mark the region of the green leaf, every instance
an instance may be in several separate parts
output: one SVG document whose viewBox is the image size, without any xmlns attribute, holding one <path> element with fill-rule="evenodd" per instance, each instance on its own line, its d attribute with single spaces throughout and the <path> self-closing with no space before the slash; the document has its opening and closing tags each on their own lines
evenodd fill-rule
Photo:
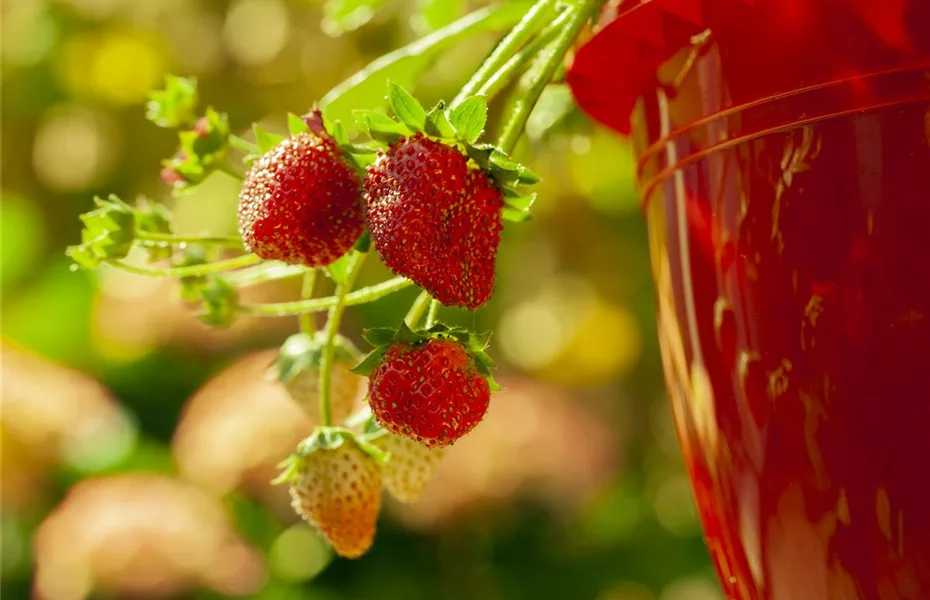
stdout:
<svg viewBox="0 0 930 600">
<path fill-rule="evenodd" d="M 176 128 L 191 125 L 195 118 L 195 111 L 198 100 L 197 93 L 197 78 L 184 78 L 171 75 L 166 75 L 165 80 L 165 89 L 151 92 L 146 107 L 146 118 L 158 126 L 166 128 Z"/>
<path fill-rule="evenodd" d="M 505 195 L 504 199 L 505 205 L 511 208 L 522 211 L 528 211 L 535 202 L 537 195 L 536 193 L 532 193 L 525 196 L 509 196 Z"/>
<path fill-rule="evenodd" d="M 359 109 L 352 112 L 358 127 L 367 133 L 374 139 L 388 143 L 392 143 L 401 137 L 409 135 L 411 132 L 407 126 L 392 119 L 386 115 L 377 111 Z"/>
<path fill-rule="evenodd" d="M 263 154 L 274 148 L 286 138 L 280 135 L 263 130 L 257 123 L 253 125 L 253 130 L 259 151 Z"/>
<path fill-rule="evenodd" d="M 455 138 L 456 133 L 445 111 L 445 104 L 441 101 L 428 112 L 426 117 L 425 132 L 431 135 L 443 138 Z"/>
<path fill-rule="evenodd" d="M 459 138 L 469 143 L 474 143 L 480 136 L 484 130 L 487 119 L 487 106 L 486 99 L 482 96 L 471 96 L 450 111 L 449 119 Z"/>
<path fill-rule="evenodd" d="M 367 329 L 363 334 L 363 338 L 370 344 L 377 347 L 391 343 L 394 339 L 396 333 L 396 329 L 390 328 L 373 328 L 371 329 Z"/>
<path fill-rule="evenodd" d="M 419 0 L 419 8 L 417 16 L 411 21 L 417 31 L 423 33 L 436 30 L 449 24 L 462 15 L 466 9 L 464 0 Z"/>
<path fill-rule="evenodd" d="M 306 122 L 299 116 L 293 113 L 288 113 L 288 130 L 290 135 L 294 136 L 305 133 L 310 133 L 310 129 Z"/>
<path fill-rule="evenodd" d="M 351 252 L 344 255 L 332 263 L 331 263 L 325 267 L 328 276 L 337 284 L 342 284 L 345 280 L 346 275 L 349 264 Z"/>
<path fill-rule="evenodd" d="M 390 106 L 395 115 L 406 125 L 413 131 L 423 131 L 426 123 L 426 112 L 422 105 L 409 92 L 399 85 L 393 82 L 389 82 L 389 89 L 387 98 Z"/>
<path fill-rule="evenodd" d="M 531 214 L 527 211 L 515 209 L 505 206 L 502 210 L 502 218 L 507 221 L 516 222 L 525 222 L 531 220 L 532 218 Z"/>
<path fill-rule="evenodd" d="M 371 352 L 364 357 L 355 367 L 351 369 L 351 372 L 361 376 L 368 377 L 381 362 L 386 350 L 386 346 L 378 346 Z"/>
<path fill-rule="evenodd" d="M 379 7 L 384 4 L 386 0 L 329 0 L 324 4 L 323 11 L 324 18 L 321 25 L 324 32 L 333 37 L 337 37 L 347 32 L 357 29 L 370 21 Z"/>
<path fill-rule="evenodd" d="M 532 4 L 533 0 L 512 0 L 508 2 L 477 10 L 453 23 L 402 48 L 376 59 L 362 70 L 332 89 L 319 103 L 327 123 L 350 119 L 353 109 L 363 106 L 375 106 L 379 104 L 388 80 L 411 89 L 420 75 L 440 54 L 473 36 L 492 31 L 508 30 L 520 20 Z"/>
</svg>

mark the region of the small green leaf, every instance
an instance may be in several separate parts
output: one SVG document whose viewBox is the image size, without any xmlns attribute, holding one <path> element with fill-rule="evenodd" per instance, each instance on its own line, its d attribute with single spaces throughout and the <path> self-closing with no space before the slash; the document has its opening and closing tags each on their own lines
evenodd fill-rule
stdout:
<svg viewBox="0 0 930 600">
<path fill-rule="evenodd" d="M 308 125 L 304 120 L 304 119 L 297 115 L 292 113 L 288 113 L 288 130 L 290 135 L 294 136 L 305 133 L 310 133 L 310 129 Z"/>
<path fill-rule="evenodd" d="M 521 211 L 527 211 L 532 207 L 535 202 L 537 197 L 537 193 L 532 193 L 526 196 L 505 196 L 504 199 L 505 205 L 511 208 Z"/>
<path fill-rule="evenodd" d="M 395 83 L 389 81 L 389 89 L 387 98 L 393 112 L 399 119 L 413 131 L 423 131 L 426 123 L 426 112 L 422 105 L 407 90 Z"/>
<path fill-rule="evenodd" d="M 390 344 L 394 339 L 396 332 L 396 330 L 392 328 L 373 328 L 365 330 L 363 337 L 368 343 L 375 347 Z"/>
<path fill-rule="evenodd" d="M 487 116 L 487 106 L 486 99 L 482 96 L 472 96 L 451 110 L 449 118 L 460 139 L 469 143 L 474 143 L 481 135 L 486 124 Z"/>
<path fill-rule="evenodd" d="M 355 367 L 351 369 L 351 372 L 361 376 L 368 377 L 381 362 L 386 350 L 386 346 L 379 346 L 363 358 Z"/>
<path fill-rule="evenodd" d="M 355 30 L 367 23 L 374 15 L 376 9 L 387 0 L 327 0 L 323 8 L 324 17 L 321 25 L 324 32 L 329 36 L 337 37 L 347 32 Z"/>
<path fill-rule="evenodd" d="M 354 250 L 360 253 L 364 254 L 370 251 L 372 240 L 371 242 L 370 231 L 366 229 L 360 236 L 354 245 Z"/>
<path fill-rule="evenodd" d="M 527 211 L 515 209 L 505 206 L 502 210 L 502 218 L 507 221 L 514 222 L 526 222 L 532 219 L 531 214 Z"/>
<path fill-rule="evenodd" d="M 379 112 L 371 110 L 354 110 L 353 115 L 359 128 L 366 132 L 374 139 L 388 143 L 392 143 L 399 138 L 411 134 L 410 130 L 404 125 Z"/>
<path fill-rule="evenodd" d="M 440 102 L 428 112 L 426 117 L 425 132 L 431 135 L 443 138 L 451 139 L 456 137 L 456 133 L 445 111 L 445 106 L 443 102 Z"/>
<path fill-rule="evenodd" d="M 263 130 L 257 123 L 253 125 L 253 131 L 255 135 L 256 141 L 259 151 L 263 154 L 274 148 L 286 138 L 280 135 Z"/>
<path fill-rule="evenodd" d="M 325 267 L 328 276 L 337 284 L 342 284 L 345 280 L 346 275 L 351 255 L 351 252 L 344 255 L 332 263 L 331 263 Z"/>
<path fill-rule="evenodd" d="M 146 118 L 157 126 L 167 128 L 175 128 L 188 126 L 192 124 L 195 118 L 195 111 L 198 100 L 197 93 L 197 78 L 184 78 L 171 75 L 166 75 L 165 80 L 165 89 L 152 92 L 146 106 Z"/>
</svg>

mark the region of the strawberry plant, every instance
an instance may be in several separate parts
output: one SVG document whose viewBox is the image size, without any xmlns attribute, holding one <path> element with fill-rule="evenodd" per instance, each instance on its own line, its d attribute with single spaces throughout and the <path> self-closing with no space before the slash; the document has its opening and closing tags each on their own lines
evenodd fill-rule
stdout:
<svg viewBox="0 0 930 600">
<path fill-rule="evenodd" d="M 177 130 L 178 150 L 164 162 L 160 178 L 179 198 L 219 170 L 243 179 L 238 204 L 239 237 L 175 234 L 169 210 L 161 204 L 130 204 L 114 196 L 96 199 L 96 209 L 84 215 L 81 243 L 67 250 L 76 268 L 92 269 L 104 265 L 145 276 L 177 278 L 182 299 L 200 306 L 200 319 L 214 327 L 229 327 L 241 314 L 267 318 L 300 315 L 301 330 L 284 342 L 271 371 L 305 410 L 318 412 L 320 424 L 283 464 L 278 482 L 289 484 L 295 511 L 320 531 L 342 557 L 362 556 L 373 543 L 383 488 L 402 503 L 417 499 L 447 447 L 479 425 L 497 388 L 486 336 L 440 323 L 440 306 L 479 310 L 493 295 L 497 253 L 505 221 L 528 221 L 538 178 L 512 154 L 544 89 L 560 77 L 565 57 L 600 10 L 604 0 L 539 0 L 535 2 L 509 2 L 475 12 L 377 60 L 318 100 L 288 115 L 289 136 L 282 137 L 253 126 L 252 141 L 235 133 L 242 126 L 211 106 L 200 111 L 196 80 L 169 76 L 164 89 L 151 94 L 147 116 L 157 126 Z M 425 107 L 406 88 L 415 89 L 417 76 L 435 57 L 469 34 L 510 29 L 454 98 Z M 411 286 L 421 287 L 421 294 L 395 328 L 369 330 L 364 338 L 371 345 L 365 358 L 339 331 L 346 308 L 375 301 Z M 244 285 L 302 276 L 302 297 L 286 302 L 250 304 L 239 298 Z M 359 289 L 355 285 L 361 266 L 376 254 L 396 277 Z M 370 86 L 381 86 L 389 110 L 356 104 Z M 314 298 L 315 282 L 322 273 L 336 283 L 333 295 Z M 368 405 L 354 413 L 363 377 L 368 377 Z M 322 331 L 314 328 L 313 313 L 328 312 Z M 491 103 L 506 91 L 510 101 Z"/>
</svg>

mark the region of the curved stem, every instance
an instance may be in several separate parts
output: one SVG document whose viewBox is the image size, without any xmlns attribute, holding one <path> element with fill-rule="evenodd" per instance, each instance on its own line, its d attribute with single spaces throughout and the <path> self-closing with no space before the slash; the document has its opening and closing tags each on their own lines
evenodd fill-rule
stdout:
<svg viewBox="0 0 930 600">
<path fill-rule="evenodd" d="M 303 276 L 301 295 L 301 299 L 308 299 L 312 298 L 313 293 L 317 278 L 318 269 L 307 269 Z M 315 328 L 313 312 L 305 312 L 299 316 L 300 326 L 300 330 L 304 333 L 311 336 L 315 333 Z"/>
<path fill-rule="evenodd" d="M 407 326 L 412 330 L 417 329 L 418 325 L 430 302 L 431 298 L 430 294 L 424 290 L 419 295 L 411 306 L 405 318 Z"/>
<path fill-rule="evenodd" d="M 517 99 L 512 113 L 502 132 L 497 145 L 506 153 L 511 153 L 523 132 L 527 121 L 544 89 L 549 84 L 586 23 L 594 16 L 603 3 L 603 0 L 588 0 L 572 5 L 567 9 L 570 14 L 558 36 L 538 57 L 533 67 L 525 76 L 517 93 Z"/>
<path fill-rule="evenodd" d="M 242 138 L 236 135 L 229 135 L 229 146 L 248 155 L 256 155 L 260 154 L 260 150 L 257 145 Z"/>
<path fill-rule="evenodd" d="M 195 244 L 210 245 L 243 250 L 243 243 L 241 238 L 232 236 L 181 236 L 173 234 L 141 231 L 137 230 L 134 237 L 138 241 L 173 245 L 188 244 Z"/>
<path fill-rule="evenodd" d="M 291 265 L 275 261 L 266 261 L 253 267 L 240 270 L 230 274 L 226 278 L 229 283 L 237 287 L 244 287 L 272 281 L 290 278 L 302 275 L 306 272 L 306 267 L 298 265 Z"/>
<path fill-rule="evenodd" d="M 438 300 L 432 299 L 430 303 L 424 327 L 428 329 L 436 324 L 441 304 Z"/>
<path fill-rule="evenodd" d="M 548 19 L 551 15 L 551 11 L 555 3 L 554 0 L 539 0 L 526 14 L 523 18 L 499 43 L 449 105 L 452 109 L 470 96 L 475 95 L 488 79 L 504 65 Z"/>
<path fill-rule="evenodd" d="M 248 305 L 239 305 L 239 309 L 242 313 L 254 316 L 273 317 L 281 317 L 298 315 L 310 312 L 317 312 L 332 308 L 336 305 L 338 300 L 336 296 L 290 302 Z M 369 303 L 411 286 L 413 282 L 402 277 L 397 277 L 375 285 L 371 286 L 346 294 L 344 305 L 349 306 Z"/>
<path fill-rule="evenodd" d="M 256 264 L 262 261 L 258 256 L 251 254 L 246 254 L 235 258 L 196 265 L 155 269 L 139 267 L 118 260 L 111 260 L 106 263 L 114 267 L 139 275 L 161 277 L 188 277 L 205 275 L 222 271 L 231 270 Z"/>
<path fill-rule="evenodd" d="M 367 254 L 355 252 L 350 256 L 343 283 L 338 286 L 335 293 L 336 303 L 330 310 L 324 330 L 324 344 L 320 360 L 320 400 L 321 424 L 325 427 L 332 426 L 332 409 L 330 399 L 331 377 L 335 347 L 335 341 L 346 305 L 346 298 L 348 291 L 352 288 Z"/>
<path fill-rule="evenodd" d="M 484 82 L 481 87 L 476 93 L 485 97 L 489 100 L 496 96 L 510 81 L 515 74 L 519 70 L 557 36 L 563 26 L 570 16 L 570 11 L 566 11 L 561 14 L 537 36 L 518 52 L 511 57 L 503 66 Z"/>
<path fill-rule="evenodd" d="M 237 171 L 230 165 L 224 161 L 218 161 L 216 165 L 217 170 L 222 172 L 240 181 L 244 180 L 244 174 Z"/>
</svg>

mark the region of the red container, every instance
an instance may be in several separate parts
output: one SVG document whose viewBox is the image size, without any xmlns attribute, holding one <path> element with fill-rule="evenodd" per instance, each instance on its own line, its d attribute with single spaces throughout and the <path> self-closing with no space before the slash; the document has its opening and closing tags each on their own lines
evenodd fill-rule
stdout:
<svg viewBox="0 0 930 600">
<path fill-rule="evenodd" d="M 775 0 L 696 2 L 654 0 L 620 15 L 582 50 L 570 81 L 583 108 L 621 131 L 626 121 L 616 116 L 636 103 L 632 131 L 640 154 L 640 178 L 649 227 L 663 357 L 681 445 L 694 488 L 708 544 L 728 598 L 758 600 L 930 600 L 930 0 Z M 606 58 L 617 48 L 629 47 L 631 33 L 618 26 L 625 16 L 658 20 L 664 45 L 634 40 L 655 63 L 650 80 L 640 59 L 629 79 Z M 699 6 L 701 14 L 685 19 L 681 8 Z"/>
</svg>

